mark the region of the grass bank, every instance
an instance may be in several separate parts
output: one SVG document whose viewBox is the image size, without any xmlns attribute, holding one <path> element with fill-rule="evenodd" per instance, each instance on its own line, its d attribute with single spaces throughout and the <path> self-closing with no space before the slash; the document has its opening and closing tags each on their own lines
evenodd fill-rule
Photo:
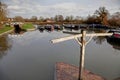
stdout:
<svg viewBox="0 0 120 80">
<path fill-rule="evenodd" d="M 14 29 L 11 27 L 5 26 L 0 29 L 0 34 L 1 34 L 8 31 Z"/>
<path fill-rule="evenodd" d="M 34 29 L 34 27 L 32 23 L 25 23 L 27 24 L 23 24 L 22 29 L 26 29 L 24 30 L 30 29 Z"/>
<path fill-rule="evenodd" d="M 0 30 L 0 34 L 2 34 L 13 29 L 15 27 L 11 27 L 6 25 L 6 26 L 1 27 Z M 26 23 L 22 25 L 22 29 L 29 30 L 30 29 L 34 29 L 34 27 L 32 23 Z"/>
</svg>

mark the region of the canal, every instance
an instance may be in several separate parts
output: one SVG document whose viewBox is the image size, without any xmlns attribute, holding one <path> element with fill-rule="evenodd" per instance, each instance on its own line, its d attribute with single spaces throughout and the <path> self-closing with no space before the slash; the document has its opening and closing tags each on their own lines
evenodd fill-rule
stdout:
<svg viewBox="0 0 120 80">
<path fill-rule="evenodd" d="M 58 38 L 71 35 L 72 34 L 68 34 L 61 32 L 63 31 L 55 31 L 49 32 L 47 31 L 41 32 L 38 30 L 34 31 L 24 33 L 20 36 L 12 36 L 8 35 L 0 37 L 0 80 L 54 80 L 55 64 L 57 62 L 63 62 L 71 64 L 78 66 L 79 64 L 80 47 L 76 41 L 74 40 L 70 40 L 63 42 L 55 44 L 50 43 L 50 40 L 57 38 Z M 106 37 L 94 37 L 89 43 L 86 47 L 85 62 L 85 68 L 93 72 L 94 73 L 102 76 L 108 80 L 115 80 L 120 77 L 120 44 L 119 46 L 120 43 L 114 43 L 107 41 Z M 90 32 L 92 31 L 88 31 L 88 33 Z"/>
</svg>

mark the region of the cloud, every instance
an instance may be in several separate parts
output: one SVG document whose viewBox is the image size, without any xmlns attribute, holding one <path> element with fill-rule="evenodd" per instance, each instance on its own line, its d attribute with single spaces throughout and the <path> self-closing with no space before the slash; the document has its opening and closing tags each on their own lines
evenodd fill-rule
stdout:
<svg viewBox="0 0 120 80">
<path fill-rule="evenodd" d="M 19 4 L 19 0 L 12 0 L 13 3 L 18 4 Z"/>
<path fill-rule="evenodd" d="M 75 3 L 62 3 L 61 4 L 49 5 L 47 6 L 36 4 L 33 5 L 35 6 L 31 6 L 31 4 L 25 4 L 27 5 L 22 4 L 21 6 L 17 5 L 13 5 L 8 7 L 8 9 L 15 13 L 23 13 L 21 14 L 25 13 L 23 14 L 35 15 L 39 16 L 40 14 L 46 16 L 46 17 L 51 16 L 53 16 L 57 14 L 61 14 L 65 15 L 65 16 L 69 14 L 70 15 L 71 13 L 71 15 L 75 14 L 79 11 L 85 10 L 83 9 L 85 8 Z"/>
<path fill-rule="evenodd" d="M 17 10 L 21 9 L 21 7 L 17 5 L 13 5 L 15 6 L 8 6 L 8 9 L 13 10 Z"/>
<path fill-rule="evenodd" d="M 44 1 L 39 0 L 34 0 L 36 1 L 30 0 L 11 0 L 11 3 L 10 1 L 6 2 L 9 4 L 8 7 L 9 11 L 11 12 L 10 15 L 14 17 L 14 16 L 19 15 L 25 17 L 36 16 L 40 17 L 39 16 L 49 17 L 54 16 L 58 14 L 61 14 L 65 16 L 69 15 L 80 16 L 87 16 L 89 14 L 95 13 L 93 12 L 101 6 L 104 6 L 110 10 L 112 11 L 116 11 L 116 8 L 119 8 L 119 5 L 117 5 L 119 1 L 119 0 L 114 1 L 112 0 L 94 0 L 90 1 L 86 0 L 82 1 L 75 0 L 74 2 L 70 0 L 69 2 L 66 0 L 60 3 L 58 3 L 57 4 L 57 0 L 56 1 L 56 2 L 52 2 L 56 0 L 54 0 L 48 1 L 50 0 L 45 0 L 45 3 L 46 2 L 53 3 L 51 4 L 46 3 L 48 4 L 46 5 L 43 4 Z"/>
</svg>

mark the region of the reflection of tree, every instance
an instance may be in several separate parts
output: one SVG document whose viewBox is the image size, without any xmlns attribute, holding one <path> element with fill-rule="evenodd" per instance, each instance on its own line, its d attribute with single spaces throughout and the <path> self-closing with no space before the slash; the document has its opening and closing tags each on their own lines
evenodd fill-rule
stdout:
<svg viewBox="0 0 120 80">
<path fill-rule="evenodd" d="M 99 37 L 94 37 L 93 40 L 96 41 L 97 44 L 102 44 L 102 42 L 104 42 L 106 38 L 104 37 L 106 36 L 97 36 Z M 106 33 L 106 31 L 104 30 L 94 30 L 95 33 Z"/>
<path fill-rule="evenodd" d="M 119 78 L 113 79 L 116 80 L 120 80 L 120 76 Z"/>
<path fill-rule="evenodd" d="M 93 31 L 96 33 L 106 33 L 106 30 L 101 29 L 97 29 Z"/>
<path fill-rule="evenodd" d="M 101 36 L 97 36 L 99 37 L 94 37 L 93 40 L 96 41 L 97 44 L 103 44 L 101 43 L 105 41 L 105 37 Z"/>
<path fill-rule="evenodd" d="M 120 39 L 117 39 L 112 37 L 108 37 L 107 40 L 108 43 L 112 45 L 114 49 L 120 50 Z"/>
<path fill-rule="evenodd" d="M 11 48 L 11 43 L 10 45 L 9 38 L 6 36 L 1 36 L 0 39 L 0 57 L 1 57 L 7 53 L 5 52 Z"/>
</svg>

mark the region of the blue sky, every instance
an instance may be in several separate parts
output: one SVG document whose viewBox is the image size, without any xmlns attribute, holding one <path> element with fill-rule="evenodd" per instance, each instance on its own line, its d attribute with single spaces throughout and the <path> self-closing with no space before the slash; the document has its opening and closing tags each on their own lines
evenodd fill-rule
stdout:
<svg viewBox="0 0 120 80">
<path fill-rule="evenodd" d="M 71 15 L 76 16 L 80 16 L 84 17 L 90 15 L 88 14 L 92 15 L 99 7 L 104 6 L 105 6 L 107 10 L 108 9 L 111 14 L 115 12 L 120 12 L 120 0 L 1 0 L 8 5 L 9 15 L 10 17 L 19 16 L 25 17 L 27 18 L 31 18 L 29 17 L 34 16 L 41 17 L 39 16 L 49 17 L 53 17 L 53 16 L 61 14 L 61 15 L 66 16 Z"/>
</svg>

